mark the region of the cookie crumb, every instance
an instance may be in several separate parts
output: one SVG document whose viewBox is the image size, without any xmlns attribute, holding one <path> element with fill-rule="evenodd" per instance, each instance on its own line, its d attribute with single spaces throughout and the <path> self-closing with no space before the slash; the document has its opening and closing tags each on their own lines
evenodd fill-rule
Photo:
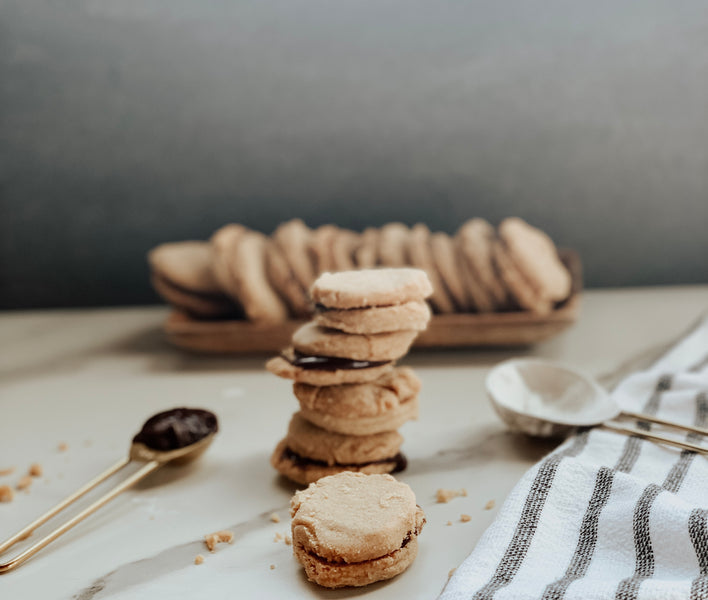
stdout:
<svg viewBox="0 0 708 600">
<path fill-rule="evenodd" d="M 485 510 L 490 510 L 494 508 L 495 506 L 495 500 L 493 499 L 487 502 L 484 507 Z"/>
<path fill-rule="evenodd" d="M 68 444 L 64 442 L 60 442 L 57 448 L 59 452 L 64 452 L 68 450 Z"/>
<path fill-rule="evenodd" d="M 461 522 L 467 522 L 471 521 L 471 516 L 467 514 L 461 514 L 460 519 Z"/>
<path fill-rule="evenodd" d="M 284 537 L 284 541 L 285 545 L 289 546 L 292 544 L 292 540 L 290 535 L 285 535 Z"/>
<path fill-rule="evenodd" d="M 16 485 L 16 489 L 21 490 L 28 490 L 31 485 L 32 485 L 33 481 L 31 475 L 25 475 L 20 479 Z"/>
<path fill-rule="evenodd" d="M 43 473 L 43 471 L 42 466 L 38 463 L 34 463 L 30 465 L 28 473 L 31 477 L 41 477 Z"/>
<path fill-rule="evenodd" d="M 270 520 L 274 523 L 278 523 L 280 522 L 280 518 L 277 513 L 276 514 L 275 512 L 270 515 Z"/>
<path fill-rule="evenodd" d="M 467 496 L 467 493 L 465 489 L 458 490 L 446 489 L 441 488 L 437 490 L 436 499 L 437 503 L 446 503 L 455 498 L 456 497 Z"/>
<path fill-rule="evenodd" d="M 455 573 L 456 569 L 457 568 L 452 568 L 448 573 L 448 578 L 449 578 Z"/>
<path fill-rule="evenodd" d="M 0 469 L 0 476 L 6 476 L 10 475 L 14 473 L 15 469 L 14 467 L 8 467 L 10 468 Z"/>
<path fill-rule="evenodd" d="M 274 570 L 276 568 L 275 564 L 271 564 L 270 566 L 270 570 Z"/>
<path fill-rule="evenodd" d="M 2 485 L 0 488 L 0 502 L 11 502 L 14 498 L 14 493 L 11 487 L 7 485 Z"/>
<path fill-rule="evenodd" d="M 217 544 L 222 543 L 232 543 L 234 539 L 234 535 L 233 532 L 226 530 L 222 530 L 220 531 L 206 535 L 204 537 L 205 544 L 209 552 L 214 552 Z"/>
<path fill-rule="evenodd" d="M 195 556 L 194 563 L 196 565 L 200 565 L 205 562 L 203 561 L 205 560 L 203 555 L 199 554 Z"/>
<path fill-rule="evenodd" d="M 447 521 L 446 525 L 448 526 L 452 526 L 452 521 Z"/>
<path fill-rule="evenodd" d="M 276 543 L 277 543 L 283 540 L 283 535 L 280 533 L 276 532 L 276 533 L 274 536 L 273 542 Z"/>
</svg>

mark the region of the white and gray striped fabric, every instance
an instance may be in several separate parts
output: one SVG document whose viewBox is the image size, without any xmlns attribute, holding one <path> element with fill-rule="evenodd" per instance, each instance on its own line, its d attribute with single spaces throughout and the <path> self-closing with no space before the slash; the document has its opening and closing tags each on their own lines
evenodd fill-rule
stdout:
<svg viewBox="0 0 708 600">
<path fill-rule="evenodd" d="M 526 473 L 508 497 L 495 520 L 472 553 L 455 572 L 440 596 L 440 600 L 569 599 L 631 600 L 708 599 L 708 456 L 663 446 L 603 430 L 595 429 L 577 434 Z M 684 423 L 708 427 L 708 318 L 649 369 L 626 377 L 613 392 L 614 399 L 626 410 L 642 411 Z M 690 440 L 699 444 L 701 436 L 689 435 Z M 648 423 L 637 423 L 648 430 Z"/>
</svg>

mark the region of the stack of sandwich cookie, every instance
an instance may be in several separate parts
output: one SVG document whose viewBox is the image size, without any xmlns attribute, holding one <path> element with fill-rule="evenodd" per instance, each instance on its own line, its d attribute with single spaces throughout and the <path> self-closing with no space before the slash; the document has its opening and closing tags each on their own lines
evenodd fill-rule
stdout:
<svg viewBox="0 0 708 600">
<path fill-rule="evenodd" d="M 293 553 L 304 569 L 308 579 L 326 587 L 362 586 L 378 581 L 389 579 L 403 572 L 415 559 L 418 547 L 418 536 L 425 523 L 425 516 L 409 486 L 396 480 L 389 475 L 367 475 L 346 472 L 321 479 L 304 490 L 296 493 L 291 502 Z"/>
<path fill-rule="evenodd" d="M 267 363 L 267 368 L 277 375 L 294 380 L 294 393 L 300 404 L 300 411 L 293 416 L 287 435 L 278 445 L 271 459 L 272 465 L 283 475 L 301 484 L 313 482 L 321 477 L 345 471 L 368 473 L 388 473 L 404 469 L 406 459 L 398 452 L 403 440 L 397 429 L 406 421 L 417 418 L 420 382 L 411 369 L 394 365 L 396 361 L 407 353 L 417 334 L 427 326 L 431 314 L 425 301 L 432 291 L 430 281 L 422 270 L 405 269 L 376 269 L 323 274 L 312 286 L 312 298 L 318 309 L 314 320 L 304 325 L 293 334 L 292 347 Z"/>
</svg>

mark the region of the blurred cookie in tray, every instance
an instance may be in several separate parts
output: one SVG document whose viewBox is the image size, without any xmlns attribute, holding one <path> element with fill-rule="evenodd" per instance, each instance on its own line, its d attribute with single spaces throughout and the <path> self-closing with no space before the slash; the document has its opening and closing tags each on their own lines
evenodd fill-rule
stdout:
<svg viewBox="0 0 708 600">
<path fill-rule="evenodd" d="M 428 302 L 434 316 L 429 329 L 415 341 L 418 346 L 498 345 L 529 344 L 551 336 L 575 321 L 581 284 L 580 263 L 573 250 L 558 250 L 549 236 L 518 217 L 505 218 L 497 227 L 478 217 L 463 223 L 454 235 L 432 231 L 422 222 L 411 227 L 397 221 L 357 232 L 330 224 L 311 229 L 299 218 L 280 224 L 270 236 L 238 224 L 228 224 L 215 231 L 210 240 L 162 244 L 148 253 L 152 283 L 157 293 L 177 310 L 166 323 L 167 336 L 176 344 L 204 352 L 272 351 L 291 334 L 297 324 L 317 313 L 317 308 L 309 299 L 310 286 L 321 273 L 382 267 L 413 267 L 425 270 L 435 289 Z"/>
</svg>

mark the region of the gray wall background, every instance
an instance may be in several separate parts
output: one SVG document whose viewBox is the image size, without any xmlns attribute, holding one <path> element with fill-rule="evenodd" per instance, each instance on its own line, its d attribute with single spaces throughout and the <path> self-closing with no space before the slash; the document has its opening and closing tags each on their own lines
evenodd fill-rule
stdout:
<svg viewBox="0 0 708 600">
<path fill-rule="evenodd" d="M 147 282 L 144 252 L 165 240 L 204 238 L 224 222 L 237 221 L 268 232 L 282 220 L 299 215 L 313 226 L 332 221 L 355 229 L 392 220 L 427 221 L 432 228 L 453 232 L 464 219 L 480 214 L 495 222 L 514 213 L 547 230 L 559 243 L 580 249 L 589 286 L 605 286 L 707 282 L 708 273 L 708 5 L 702 0 L 543 0 L 253 0 L 0 0 L 0 307 L 26 307 L 139 303 L 155 300 Z"/>
</svg>

